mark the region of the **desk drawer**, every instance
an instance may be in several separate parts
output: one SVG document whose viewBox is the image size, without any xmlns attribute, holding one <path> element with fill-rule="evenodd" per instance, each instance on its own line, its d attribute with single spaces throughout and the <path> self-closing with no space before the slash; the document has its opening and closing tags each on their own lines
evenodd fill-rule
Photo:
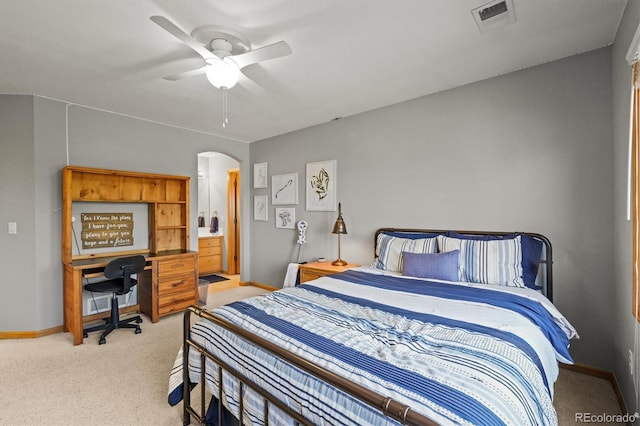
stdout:
<svg viewBox="0 0 640 426">
<path fill-rule="evenodd" d="M 158 310 L 159 316 L 181 311 L 191 305 L 198 304 L 196 291 L 185 293 L 180 293 L 164 296 L 160 296 L 158 301 L 159 303 Z"/>
<path fill-rule="evenodd" d="M 163 260 L 158 263 L 158 272 L 160 277 L 183 273 L 190 272 L 192 273 L 195 269 L 195 256 L 191 255 L 190 256 L 186 256 L 169 260 Z"/>
<path fill-rule="evenodd" d="M 195 292 L 196 288 L 195 277 L 193 273 L 186 274 L 182 274 L 168 277 L 161 277 L 158 282 L 158 293 L 160 297 L 162 297 L 168 294 L 187 292 Z"/>
</svg>

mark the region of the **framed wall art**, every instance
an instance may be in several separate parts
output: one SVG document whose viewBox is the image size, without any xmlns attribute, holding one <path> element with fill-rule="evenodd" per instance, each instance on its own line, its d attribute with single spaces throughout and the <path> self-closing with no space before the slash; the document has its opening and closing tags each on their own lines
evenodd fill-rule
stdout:
<svg viewBox="0 0 640 426">
<path fill-rule="evenodd" d="M 298 204 L 298 173 L 291 173 L 289 174 L 285 174 L 272 176 L 272 204 L 275 205 Z"/>
<path fill-rule="evenodd" d="M 257 189 L 260 188 L 267 188 L 268 183 L 267 180 L 267 161 L 262 163 L 254 163 L 254 169 L 253 173 L 254 182 L 253 187 Z"/>
<path fill-rule="evenodd" d="M 295 208 L 275 208 L 275 222 L 276 228 L 287 229 L 295 229 Z"/>
<path fill-rule="evenodd" d="M 305 183 L 306 191 L 306 209 L 313 211 L 336 211 L 337 163 L 335 159 L 329 161 L 315 162 L 306 164 L 306 179 Z"/>
<path fill-rule="evenodd" d="M 268 221 L 268 195 L 261 195 L 259 196 L 254 196 L 254 220 L 259 221 Z"/>
</svg>

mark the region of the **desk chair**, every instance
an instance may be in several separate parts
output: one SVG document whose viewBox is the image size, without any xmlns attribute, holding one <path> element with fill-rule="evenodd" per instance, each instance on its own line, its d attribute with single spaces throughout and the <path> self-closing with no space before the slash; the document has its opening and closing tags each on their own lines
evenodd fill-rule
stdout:
<svg viewBox="0 0 640 426">
<path fill-rule="evenodd" d="M 146 263 L 145 257 L 141 255 L 117 258 L 109 262 L 105 268 L 104 275 L 108 280 L 84 285 L 84 289 L 93 292 L 112 292 L 111 307 L 111 317 L 105 320 L 105 324 L 90 327 L 83 330 L 83 337 L 87 338 L 89 332 L 101 330 L 105 330 L 100 337 L 99 344 L 106 344 L 106 336 L 112 331 L 117 328 L 135 328 L 135 334 L 139 334 L 142 330 L 138 324 L 142 322 L 141 316 L 135 316 L 124 320 L 120 320 L 119 315 L 119 308 L 117 295 L 123 295 L 128 294 L 137 283 L 136 279 L 132 278 L 133 275 L 143 271 Z M 134 320 L 137 324 L 131 324 Z"/>
</svg>

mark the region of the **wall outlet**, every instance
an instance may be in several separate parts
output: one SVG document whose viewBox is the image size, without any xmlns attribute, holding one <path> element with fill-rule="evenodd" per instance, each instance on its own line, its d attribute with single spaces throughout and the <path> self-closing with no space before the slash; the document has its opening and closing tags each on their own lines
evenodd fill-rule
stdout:
<svg viewBox="0 0 640 426">
<path fill-rule="evenodd" d="M 634 374 L 635 369 L 634 362 L 634 355 L 632 350 L 630 348 L 628 351 L 628 356 L 630 375 L 633 376 Z"/>
</svg>

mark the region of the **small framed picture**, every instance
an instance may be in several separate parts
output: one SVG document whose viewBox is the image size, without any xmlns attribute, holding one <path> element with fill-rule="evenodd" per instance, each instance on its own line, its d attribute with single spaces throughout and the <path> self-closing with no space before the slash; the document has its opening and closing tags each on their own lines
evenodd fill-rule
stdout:
<svg viewBox="0 0 640 426">
<path fill-rule="evenodd" d="M 275 222 L 276 228 L 287 229 L 295 229 L 295 208 L 275 208 Z"/>
<path fill-rule="evenodd" d="M 275 205 L 298 204 L 298 173 L 291 173 L 289 174 L 285 174 L 272 176 L 272 204 Z"/>
<path fill-rule="evenodd" d="M 253 174 L 254 182 L 253 187 L 257 189 L 260 188 L 267 188 L 267 161 L 262 163 L 254 163 L 254 169 Z"/>
<path fill-rule="evenodd" d="M 268 221 L 268 205 L 267 207 L 268 199 L 268 195 L 261 195 L 259 196 L 254 196 L 254 220 L 259 221 Z"/>
<path fill-rule="evenodd" d="M 312 211 L 335 211 L 337 206 L 336 200 L 337 200 L 336 192 L 337 184 L 337 163 L 335 159 L 329 161 L 315 162 L 306 164 L 306 180 L 305 184 L 306 190 L 306 209 Z"/>
</svg>

